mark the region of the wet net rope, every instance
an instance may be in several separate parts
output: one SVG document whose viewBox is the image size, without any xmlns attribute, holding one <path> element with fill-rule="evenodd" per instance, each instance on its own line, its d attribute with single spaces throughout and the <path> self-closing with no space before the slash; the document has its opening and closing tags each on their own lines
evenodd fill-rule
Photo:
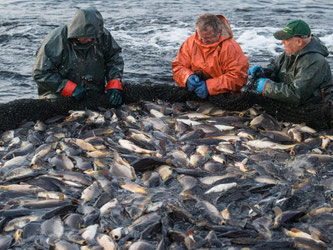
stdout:
<svg viewBox="0 0 333 250">
<path fill-rule="evenodd" d="M 207 100 L 217 107 L 227 110 L 242 111 L 247 109 L 256 104 L 261 106 L 266 112 L 280 121 L 299 123 L 305 123 L 310 126 L 317 129 L 327 129 L 331 127 L 332 123 L 332 117 L 333 108 L 331 103 L 315 104 L 303 106 L 296 106 L 266 98 L 256 94 L 252 91 L 248 90 L 240 94 L 221 94 L 213 96 L 209 96 Z M 90 93 L 88 97 L 82 101 L 76 101 L 71 98 L 61 98 L 52 100 L 38 99 L 21 99 L 2 104 L 0 104 L 0 132 L 16 128 L 28 121 L 46 120 L 57 115 L 67 115 L 69 110 L 83 110 L 87 109 L 94 110 L 106 109 L 112 107 L 109 102 L 106 95 L 98 95 Z M 124 85 L 123 98 L 125 104 L 135 103 L 142 101 L 153 101 L 158 99 L 173 103 L 177 102 L 196 101 L 201 101 L 193 92 L 189 92 L 185 88 L 163 84 L 158 85 L 128 83 Z"/>
</svg>

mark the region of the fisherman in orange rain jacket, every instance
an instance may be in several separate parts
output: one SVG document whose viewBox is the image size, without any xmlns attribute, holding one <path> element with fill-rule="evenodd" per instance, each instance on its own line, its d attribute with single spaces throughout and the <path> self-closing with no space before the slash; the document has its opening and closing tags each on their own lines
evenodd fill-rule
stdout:
<svg viewBox="0 0 333 250">
<path fill-rule="evenodd" d="M 244 54 L 239 44 L 233 38 L 233 34 L 227 20 L 224 16 L 207 13 L 198 17 L 196 24 L 196 33 L 187 38 L 180 48 L 176 57 L 172 63 L 173 77 L 176 82 L 179 86 L 186 87 L 190 91 L 194 91 L 200 98 L 205 99 L 208 95 L 215 95 L 228 92 L 240 92 L 242 86 L 246 84 L 248 75 L 247 73 L 249 66 L 248 59 Z"/>
</svg>

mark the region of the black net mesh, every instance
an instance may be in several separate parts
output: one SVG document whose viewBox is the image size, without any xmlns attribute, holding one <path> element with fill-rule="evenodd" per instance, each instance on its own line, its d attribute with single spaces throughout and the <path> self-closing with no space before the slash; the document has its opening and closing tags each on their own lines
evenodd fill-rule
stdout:
<svg viewBox="0 0 333 250">
<path fill-rule="evenodd" d="M 212 96 L 208 99 L 216 106 L 229 110 L 237 110 L 239 111 L 244 110 L 256 104 L 260 105 L 265 111 L 267 113 L 276 118 L 277 120 L 282 121 L 297 123 L 305 123 L 310 126 L 319 129 L 327 129 L 331 127 L 332 115 L 332 107 L 330 102 L 323 103 L 319 104 L 312 104 L 301 106 L 296 106 L 291 104 L 278 101 L 260 96 L 254 93 L 249 92 L 241 94 L 229 94 Z"/>
<path fill-rule="evenodd" d="M 221 109 L 240 111 L 245 110 L 255 104 L 259 105 L 269 114 L 281 121 L 285 121 L 299 123 L 303 122 L 312 127 L 318 129 L 325 129 L 330 128 L 332 119 L 332 108 L 331 103 L 307 105 L 301 107 L 288 104 L 262 97 L 249 90 L 239 94 L 222 94 L 208 97 L 208 101 Z M 66 115 L 69 110 L 85 110 L 83 109 L 97 110 L 100 108 L 111 108 L 106 95 L 96 95 L 89 93 L 90 96 L 84 100 L 79 102 L 69 98 L 61 98 L 53 100 L 31 99 L 22 99 L 3 104 L 0 104 L 0 116 L 1 120 L 0 127 L 0 131 L 3 131 L 15 128 L 26 121 L 30 121 L 45 120 L 57 115 Z M 184 102 L 190 100 L 201 101 L 193 92 L 189 92 L 184 88 L 168 85 L 132 84 L 125 84 L 123 94 L 124 103 L 128 104 L 138 102 L 143 100 L 152 101 L 159 99 L 170 102 Z"/>
</svg>

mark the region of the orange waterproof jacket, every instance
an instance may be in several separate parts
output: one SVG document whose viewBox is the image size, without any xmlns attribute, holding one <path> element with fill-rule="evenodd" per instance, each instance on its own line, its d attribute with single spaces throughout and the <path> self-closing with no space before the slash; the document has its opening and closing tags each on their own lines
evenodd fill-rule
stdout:
<svg viewBox="0 0 333 250">
<path fill-rule="evenodd" d="M 173 78 L 179 86 L 186 87 L 186 82 L 189 76 L 193 74 L 197 71 L 201 72 L 210 79 L 206 80 L 208 91 L 210 95 L 214 95 L 227 92 L 239 92 L 242 86 L 246 84 L 248 75 L 248 67 L 249 69 L 248 59 L 244 54 L 239 44 L 233 39 L 233 35 L 229 24 L 226 18 L 221 15 L 217 15 L 223 23 L 223 29 L 222 34 L 218 42 L 211 44 L 204 44 L 200 42 L 197 33 L 187 38 L 180 48 L 176 57 L 172 63 Z"/>
</svg>

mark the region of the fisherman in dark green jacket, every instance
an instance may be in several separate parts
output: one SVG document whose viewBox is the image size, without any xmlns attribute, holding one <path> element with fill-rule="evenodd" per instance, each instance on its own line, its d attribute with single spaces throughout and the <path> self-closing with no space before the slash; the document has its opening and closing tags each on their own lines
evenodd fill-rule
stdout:
<svg viewBox="0 0 333 250">
<path fill-rule="evenodd" d="M 118 107 L 122 102 L 122 86 L 121 81 L 123 73 L 124 63 L 121 53 L 121 48 L 116 42 L 109 31 L 104 28 L 102 15 L 94 7 L 83 9 L 79 9 L 73 18 L 70 24 L 61 26 L 52 31 L 45 39 L 39 49 L 33 69 L 33 77 L 37 84 L 38 88 L 38 93 L 41 98 L 56 98 L 60 96 L 73 97 L 78 100 L 86 97 L 88 92 L 92 91 L 103 94 L 107 94 L 111 104 Z"/>
<path fill-rule="evenodd" d="M 298 105 L 313 103 L 314 104 L 328 100 L 333 101 L 333 81 L 331 71 L 328 63 L 325 58 L 329 54 L 327 49 L 318 38 L 312 35 L 309 25 L 301 20 L 293 20 L 286 25 L 281 31 L 274 33 L 275 39 L 282 40 L 285 50 L 285 52 L 273 60 L 266 68 L 256 65 L 250 68 L 248 73 L 253 77 L 258 77 L 257 82 L 257 92 L 266 97 Z"/>
</svg>

